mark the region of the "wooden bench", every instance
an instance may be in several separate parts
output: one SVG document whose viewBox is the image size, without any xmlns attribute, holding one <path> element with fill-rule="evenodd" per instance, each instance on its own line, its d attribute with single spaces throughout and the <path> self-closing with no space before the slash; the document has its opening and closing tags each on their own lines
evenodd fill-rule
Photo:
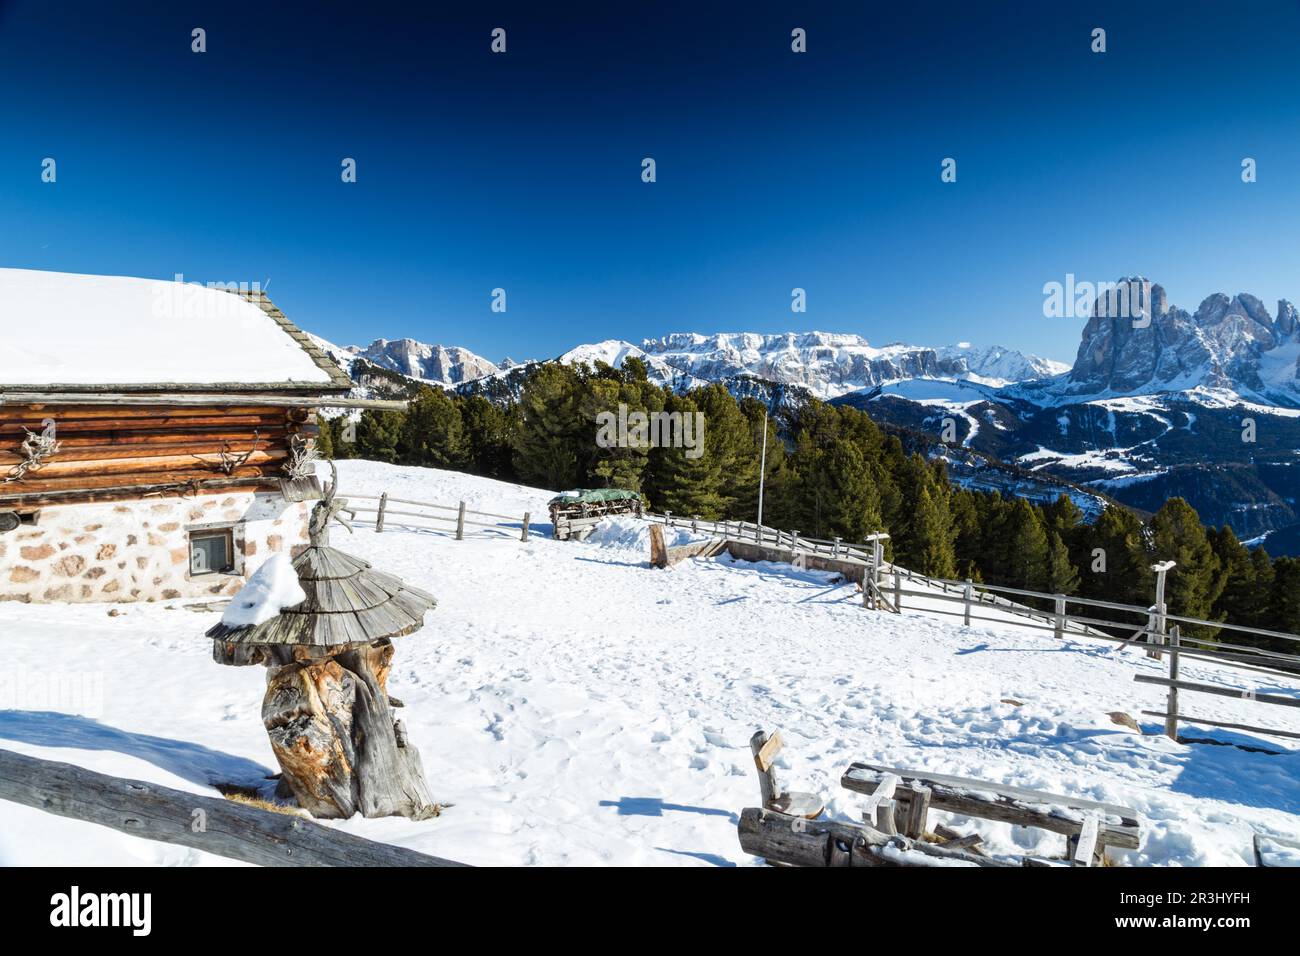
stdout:
<svg viewBox="0 0 1300 956">
<path fill-rule="evenodd" d="M 892 802 L 893 818 L 905 818 L 907 835 L 919 838 L 924 833 L 926 813 L 932 809 L 1042 829 L 1067 835 L 1067 858 L 1079 865 L 1089 866 L 1099 862 L 1106 846 L 1133 850 L 1139 846 L 1140 831 L 1136 811 L 1122 806 L 954 776 L 853 763 L 840 779 L 843 788 L 872 797 L 868 812 L 875 811 L 874 822 L 878 830 L 892 826 L 891 818 L 878 811 Z"/>
</svg>

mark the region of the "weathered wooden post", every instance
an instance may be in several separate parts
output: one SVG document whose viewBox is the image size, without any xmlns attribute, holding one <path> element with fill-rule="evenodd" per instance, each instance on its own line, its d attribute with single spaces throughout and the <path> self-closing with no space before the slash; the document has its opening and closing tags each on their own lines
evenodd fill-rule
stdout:
<svg viewBox="0 0 1300 956">
<path fill-rule="evenodd" d="M 700 516 L 697 514 L 692 516 L 691 528 L 692 534 L 698 534 L 698 524 Z"/>
<path fill-rule="evenodd" d="M 928 814 L 932 798 L 932 791 L 913 779 L 904 792 L 907 797 L 904 807 L 905 812 L 904 835 L 917 840 L 923 839 L 927 829 Z"/>
<path fill-rule="evenodd" d="M 394 652 L 392 639 L 421 629 L 426 611 L 436 606 L 434 597 L 329 545 L 328 523 L 334 519 L 352 529 L 339 515 L 348 503 L 335 499 L 337 472 L 332 462 L 333 481 L 309 518 L 310 545 L 291 564 L 297 581 L 283 577 L 285 557 L 272 557 L 250 580 L 207 636 L 213 639 L 214 660 L 227 665 L 263 664 L 269 669 L 262 711 L 263 721 L 282 772 L 281 783 L 311 815 L 324 818 L 347 818 L 359 812 L 368 817 L 400 815 L 419 820 L 439 813 L 430 795 L 417 749 L 409 743 L 404 725 L 392 713 L 401 704 L 390 698 L 386 686 Z"/>
<path fill-rule="evenodd" d="M 465 501 L 461 500 L 458 506 L 458 510 L 455 540 L 463 540 L 464 534 L 466 507 Z"/>
<path fill-rule="evenodd" d="M 775 756 L 781 746 L 781 741 L 779 731 L 770 737 L 766 732 L 759 730 L 751 737 L 750 746 L 758 773 L 762 806 L 766 808 L 773 805 L 779 790 L 772 767 Z"/>
<path fill-rule="evenodd" d="M 529 534 L 530 512 L 525 512 L 523 517 L 521 541 L 526 542 L 529 540 Z"/>
<path fill-rule="evenodd" d="M 1176 683 L 1179 678 L 1180 636 L 1180 626 L 1175 624 L 1170 631 L 1169 636 L 1170 659 L 1169 670 L 1170 685 L 1168 689 L 1165 725 L 1165 735 L 1174 741 L 1178 742 L 1178 723 L 1179 691 Z"/>
<path fill-rule="evenodd" d="M 750 746 L 759 778 L 760 794 L 764 808 L 793 816 L 814 819 L 824 811 L 824 803 L 814 794 L 801 792 L 783 791 L 777 781 L 773 768 L 775 759 L 784 745 L 779 730 L 770 735 L 760 729 L 751 737 Z"/>
<path fill-rule="evenodd" d="M 384 524 L 386 507 L 388 495 L 385 491 L 380 498 L 376 522 L 376 533 L 382 533 L 384 529 Z"/>
<path fill-rule="evenodd" d="M 1063 639 L 1065 618 L 1066 600 L 1064 595 L 1057 593 L 1054 597 L 1054 637 L 1059 640 Z"/>
<path fill-rule="evenodd" d="M 1162 659 L 1162 653 L 1159 647 L 1165 643 L 1167 607 L 1164 600 L 1166 575 L 1169 570 L 1176 566 L 1176 561 L 1165 561 L 1151 565 L 1151 570 L 1156 573 L 1156 599 L 1152 609 L 1152 617 L 1151 626 L 1154 633 L 1149 636 L 1149 642 L 1156 646 L 1147 649 L 1147 657 L 1157 660 Z"/>
<path fill-rule="evenodd" d="M 793 530 L 789 533 L 791 538 L 790 545 L 792 552 L 797 552 L 799 545 L 799 530 Z"/>
<path fill-rule="evenodd" d="M 964 596 L 964 625 L 969 627 L 971 623 L 971 608 L 973 592 L 973 582 L 971 578 L 965 579 Z"/>
<path fill-rule="evenodd" d="M 833 557 L 838 557 L 839 555 L 841 540 L 842 540 L 840 536 L 835 536 L 832 554 Z"/>
</svg>

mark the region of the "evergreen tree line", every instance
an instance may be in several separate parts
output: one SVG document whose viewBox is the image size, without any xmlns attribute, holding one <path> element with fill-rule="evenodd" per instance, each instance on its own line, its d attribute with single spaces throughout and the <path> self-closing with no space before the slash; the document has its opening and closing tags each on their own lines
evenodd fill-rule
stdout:
<svg viewBox="0 0 1300 956">
<path fill-rule="evenodd" d="M 1244 547 L 1229 527 L 1207 530 L 1186 500 L 1174 497 L 1146 522 L 1124 507 L 1110 507 L 1091 525 L 1066 494 L 1049 504 L 962 489 L 949 482 L 944 461 L 907 453 L 897 436 L 886 434 L 861 410 L 812 401 L 791 414 L 780 440 L 775 419 L 768 419 L 763 523 L 809 536 L 859 542 L 874 531 L 888 531 L 891 560 L 925 574 L 1148 607 L 1154 600 L 1154 561 L 1177 561 L 1167 580 L 1166 601 L 1173 614 L 1300 634 L 1300 558 L 1278 558 Z M 543 364 L 528 377 L 518 401 L 503 405 L 434 388 L 423 388 L 405 411 L 365 411 L 348 435 L 344 419 L 334 419 L 320 430 L 321 454 L 450 469 L 557 490 L 613 486 L 641 492 L 653 510 L 709 519 L 756 520 L 765 405 L 754 398 L 736 399 L 719 383 L 680 395 L 649 382 L 643 362 L 630 357 L 619 370 L 602 362 L 589 367 Z M 673 447 L 600 447 L 597 416 L 622 406 L 631 412 L 704 413 L 704 453 L 695 458 Z M 1222 640 L 1300 654 L 1300 644 L 1230 632 Z M 1072 613 L 1134 624 L 1133 616 L 1075 607 Z"/>
</svg>

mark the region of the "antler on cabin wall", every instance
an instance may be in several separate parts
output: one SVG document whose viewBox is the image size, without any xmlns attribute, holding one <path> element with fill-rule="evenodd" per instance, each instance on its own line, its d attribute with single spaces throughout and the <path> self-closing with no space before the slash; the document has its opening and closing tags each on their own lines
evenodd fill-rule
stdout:
<svg viewBox="0 0 1300 956">
<path fill-rule="evenodd" d="M 26 436 L 20 446 L 20 450 L 25 459 L 13 467 L 8 475 L 2 480 L 6 483 L 23 480 L 28 472 L 39 467 L 60 450 L 60 444 L 55 438 L 55 433 L 49 429 L 37 433 L 25 428 Z"/>
<path fill-rule="evenodd" d="M 258 449 L 257 447 L 260 440 L 260 430 L 254 430 L 251 447 L 246 451 L 237 455 L 232 455 L 230 442 L 223 440 L 221 450 L 217 453 L 219 457 L 217 461 L 213 461 L 201 455 L 191 455 L 191 457 L 205 464 L 211 464 L 228 477 L 232 476 L 235 470 L 244 465 Z"/>
</svg>

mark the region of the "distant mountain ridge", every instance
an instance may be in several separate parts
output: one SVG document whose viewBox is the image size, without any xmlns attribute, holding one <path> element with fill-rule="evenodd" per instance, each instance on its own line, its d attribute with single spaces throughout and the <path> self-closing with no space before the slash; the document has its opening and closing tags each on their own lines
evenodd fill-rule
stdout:
<svg viewBox="0 0 1300 956">
<path fill-rule="evenodd" d="M 1164 288 L 1141 277 L 1125 277 L 1116 284 L 1141 283 L 1146 311 L 1137 317 L 1117 314 L 1102 298 L 1091 309 L 1073 367 L 1000 346 L 873 346 L 856 334 L 823 332 L 672 334 L 636 343 L 615 339 L 579 345 L 547 361 L 620 367 L 629 357 L 644 361 L 651 382 L 682 392 L 717 381 L 738 397 L 757 397 L 777 409 L 794 410 L 814 398 L 864 408 L 883 425 L 948 437 L 948 448 L 976 456 L 961 461 L 949 454 L 955 481 L 1028 495 L 1034 474 L 1086 486 L 1141 510 L 1153 510 L 1174 494 L 1186 497 L 1209 525 L 1229 524 L 1243 538 L 1253 538 L 1300 521 L 1300 314 L 1288 299 L 1279 300 L 1276 317 L 1255 295 L 1213 293 L 1192 313 L 1167 303 Z M 348 369 L 362 396 L 409 397 L 424 383 L 500 401 L 517 398 L 531 369 L 541 362 L 496 364 L 465 349 L 381 338 L 365 348 L 319 343 Z M 981 461 L 1000 460 L 1017 472 L 1014 480 Z M 1242 436 L 1246 417 L 1255 423 L 1249 442 Z"/>
</svg>

